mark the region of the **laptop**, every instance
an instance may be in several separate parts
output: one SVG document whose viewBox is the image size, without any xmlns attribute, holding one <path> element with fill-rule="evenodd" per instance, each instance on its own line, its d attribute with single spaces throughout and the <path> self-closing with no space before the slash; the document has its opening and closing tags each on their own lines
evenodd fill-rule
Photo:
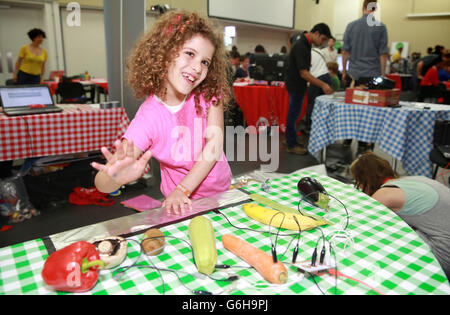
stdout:
<svg viewBox="0 0 450 315">
<path fill-rule="evenodd" d="M 7 86 L 0 86 L 0 104 L 3 108 L 4 113 L 9 116 L 14 116 L 60 112 L 63 110 L 55 105 L 48 86 L 46 85 L 9 85 Z"/>
</svg>

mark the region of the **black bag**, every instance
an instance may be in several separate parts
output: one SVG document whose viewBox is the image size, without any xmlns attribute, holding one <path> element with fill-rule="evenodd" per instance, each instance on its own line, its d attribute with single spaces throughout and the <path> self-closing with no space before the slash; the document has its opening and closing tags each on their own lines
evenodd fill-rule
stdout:
<svg viewBox="0 0 450 315">
<path fill-rule="evenodd" d="M 438 120 L 436 120 L 435 125 L 433 142 L 435 146 L 445 146 L 445 145 L 449 146 L 450 144 L 450 121 Z"/>
</svg>

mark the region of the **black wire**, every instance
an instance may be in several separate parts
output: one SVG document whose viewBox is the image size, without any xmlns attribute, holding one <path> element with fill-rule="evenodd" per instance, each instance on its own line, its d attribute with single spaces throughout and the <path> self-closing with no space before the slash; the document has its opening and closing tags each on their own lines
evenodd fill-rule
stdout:
<svg viewBox="0 0 450 315">
<path fill-rule="evenodd" d="M 270 221 L 269 222 L 269 238 L 271 242 L 272 254 L 273 254 L 274 262 L 275 264 L 278 259 L 276 256 L 276 248 L 278 240 L 278 236 L 282 226 L 284 222 L 285 216 L 286 216 L 284 212 L 278 211 L 280 212 L 277 212 L 272 216 Z M 271 225 L 273 218 L 279 214 L 282 214 L 283 216 L 282 220 L 278 229 L 275 239 L 275 243 L 272 242 L 270 230 Z"/>
<path fill-rule="evenodd" d="M 268 231 L 262 231 L 250 228 L 242 227 L 235 226 L 235 225 L 231 223 L 227 216 L 218 210 L 217 209 L 217 213 L 218 213 L 224 217 L 228 222 L 231 226 L 239 230 L 246 230 L 259 233 L 266 234 L 266 233 L 270 235 Z M 293 234 L 278 234 L 281 236 L 295 236 L 299 234 L 297 233 Z"/>
<path fill-rule="evenodd" d="M 315 278 L 317 276 L 313 273 L 310 274 L 315 284 L 321 293 L 322 295 L 326 295 L 325 293 L 320 287 Z"/>
<path fill-rule="evenodd" d="M 336 269 L 335 278 L 335 295 L 337 295 L 338 285 L 337 283 L 338 275 L 337 276 L 338 271 L 337 262 L 336 253 L 334 249 L 331 244 L 332 243 L 329 243 L 330 255 L 332 251 L 335 261 L 335 271 Z"/>
<path fill-rule="evenodd" d="M 25 123 L 27 130 L 27 131 L 29 142 L 31 154 L 32 156 L 34 155 L 34 151 L 33 147 L 32 138 L 28 122 L 23 116 L 19 116 Z"/>
<path fill-rule="evenodd" d="M 142 242 L 132 239 L 127 239 L 127 241 L 132 241 L 138 244 L 140 250 L 139 254 L 137 258 L 130 266 L 120 267 L 114 270 L 113 272 L 115 272 L 121 269 L 125 269 L 118 272 L 118 273 L 123 274 L 128 270 L 131 268 L 139 266 L 137 263 L 140 259 L 144 250 L 143 245 L 142 247 Z M 161 272 L 158 270 L 157 270 L 160 276 L 162 283 L 163 295 L 165 295 L 165 284 L 164 279 Z M 149 262 L 154 266 L 153 262 L 148 259 Z M 114 277 L 116 278 L 117 276 L 117 272 L 116 275 Z"/>
<path fill-rule="evenodd" d="M 175 239 L 181 241 L 185 242 L 190 248 L 193 254 L 193 249 L 191 245 L 188 241 L 172 236 L 165 236 L 156 236 L 143 239 L 141 242 L 133 239 L 127 239 L 123 241 L 132 241 L 138 244 L 140 248 L 139 254 L 137 258 L 131 265 L 117 268 L 113 270 L 113 274 L 115 272 L 117 273 L 113 277 L 117 279 L 118 275 L 120 275 L 119 277 L 131 268 L 148 268 L 156 270 L 161 278 L 162 283 L 163 295 L 165 295 L 165 284 L 163 276 L 161 271 L 174 272 L 180 282 L 186 289 L 195 294 L 196 294 L 196 291 L 191 289 L 184 284 L 181 279 L 178 273 L 180 271 L 173 270 L 169 268 L 165 268 L 157 267 L 150 259 L 147 254 L 147 260 L 152 266 L 138 264 L 144 251 L 143 244 L 146 241 L 153 239 L 164 238 L 166 237 Z M 227 278 L 218 279 L 208 275 L 207 276 L 211 279 L 215 281 L 233 281 L 237 280 L 236 276 L 231 276 Z M 248 268 L 250 269 L 254 267 L 240 266 L 227 266 L 230 268 Z M 191 275 L 190 273 L 185 272 L 186 274 Z"/>
<path fill-rule="evenodd" d="M 346 217 L 346 224 L 344 228 L 344 232 L 348 227 L 349 223 L 349 213 L 344 203 L 334 196 L 332 195 L 327 195 L 329 196 L 336 200 L 343 206 L 347 216 Z"/>
<path fill-rule="evenodd" d="M 302 201 L 306 201 L 307 202 L 311 205 L 316 207 L 318 206 L 311 202 L 306 198 L 309 197 L 311 195 L 315 194 L 319 194 L 316 192 L 311 192 L 311 193 L 304 195 L 303 196 L 298 203 L 297 208 L 298 212 L 302 215 L 309 217 L 317 221 L 317 219 L 311 216 L 306 215 L 301 212 L 300 209 L 300 205 Z M 336 197 L 327 193 L 327 196 L 331 197 L 336 200 L 343 206 L 347 216 L 346 219 L 346 224 L 344 228 L 344 230 L 346 230 L 349 224 L 349 213 L 344 203 Z"/>
</svg>

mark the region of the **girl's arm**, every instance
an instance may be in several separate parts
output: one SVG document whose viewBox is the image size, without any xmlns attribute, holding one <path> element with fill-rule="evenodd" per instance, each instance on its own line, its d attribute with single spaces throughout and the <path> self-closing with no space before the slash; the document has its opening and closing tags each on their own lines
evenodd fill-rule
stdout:
<svg viewBox="0 0 450 315">
<path fill-rule="evenodd" d="M 207 140 L 206 144 L 193 167 L 181 182 L 181 186 L 185 187 L 189 192 L 193 192 L 207 176 L 217 161 L 221 158 L 223 150 L 224 132 L 223 110 L 223 106 L 211 106 L 208 110 L 206 136 Z M 180 189 L 176 189 L 164 200 L 163 204 L 169 212 L 172 208 L 175 212 L 182 211 L 186 204 L 191 210 L 192 206 L 191 200 Z"/>
<path fill-rule="evenodd" d="M 45 60 L 42 65 L 41 72 L 41 76 L 40 81 L 41 85 L 44 81 L 45 69 L 45 62 L 46 64 Z"/>
<path fill-rule="evenodd" d="M 22 57 L 18 57 L 18 58 L 15 65 L 13 76 L 13 81 L 17 83 L 17 77 L 18 71 L 23 59 Z"/>
<path fill-rule="evenodd" d="M 95 178 L 95 186 L 100 192 L 109 193 L 118 189 L 123 185 L 136 180 L 141 177 L 152 155 L 150 150 L 146 151 L 142 156 L 143 152 L 138 148 L 134 146 L 133 142 L 125 139 L 121 143 L 118 139 L 115 143 L 116 151 L 114 155 L 106 148 L 102 146 L 101 150 L 107 161 L 105 165 L 94 162 L 90 165 L 99 171 Z"/>
<path fill-rule="evenodd" d="M 373 198 L 381 203 L 393 211 L 396 212 L 400 211 L 403 207 L 405 203 L 406 199 L 405 193 L 399 188 L 389 187 L 384 187 L 377 190 L 372 196 Z"/>
</svg>

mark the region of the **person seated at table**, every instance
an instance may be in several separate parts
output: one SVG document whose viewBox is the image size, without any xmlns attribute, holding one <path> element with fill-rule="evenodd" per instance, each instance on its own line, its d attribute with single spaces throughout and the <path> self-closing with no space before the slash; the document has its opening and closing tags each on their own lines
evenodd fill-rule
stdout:
<svg viewBox="0 0 450 315">
<path fill-rule="evenodd" d="M 339 78 L 338 76 L 339 66 L 337 62 L 329 62 L 328 61 L 327 66 L 331 79 L 331 87 L 332 87 L 334 91 L 338 91 L 341 87 L 341 83 Z"/>
<path fill-rule="evenodd" d="M 440 69 L 438 73 L 439 81 L 442 82 L 450 81 L 450 65 L 447 64 L 447 65 L 444 64 L 442 68 L 443 69 Z"/>
<path fill-rule="evenodd" d="M 440 57 L 435 60 L 435 61 L 431 68 L 429 68 L 427 72 L 421 81 L 420 86 L 418 99 L 419 103 L 424 101 L 427 102 L 436 103 L 438 98 L 443 94 L 442 91 L 446 89 L 440 86 L 439 74 L 439 70 L 446 68 L 450 65 L 450 58 L 444 60 Z"/>
<path fill-rule="evenodd" d="M 237 68 L 237 69 L 234 76 L 234 80 L 245 78 L 249 77 L 249 71 L 248 71 L 250 63 L 250 56 L 248 55 L 243 55 L 242 57 L 241 55 L 241 60 L 239 68 Z"/>
<path fill-rule="evenodd" d="M 135 92 L 137 99 L 146 98 L 138 110 L 123 137 L 122 141 L 118 140 L 114 143 L 116 153 L 114 155 L 105 147 L 100 148 L 106 159 L 106 164 L 92 163 L 92 167 L 99 171 L 95 178 L 95 184 L 98 190 L 105 193 L 113 192 L 123 185 L 141 178 L 152 156 L 161 163 L 161 191 L 165 197 L 163 207 L 170 213 L 180 214 L 192 208 L 192 200 L 217 194 L 228 190 L 232 177 L 231 170 L 223 151 L 223 142 L 224 128 L 223 113 L 230 99 L 230 89 L 227 71 L 228 62 L 224 47 L 223 36 L 215 31 L 210 21 L 194 13 L 183 11 L 170 11 L 162 16 L 147 33 L 142 36 L 132 51 L 128 61 L 128 82 Z"/>
<path fill-rule="evenodd" d="M 423 176 L 409 176 L 401 177 L 393 170 L 388 161 L 371 152 L 365 152 L 350 165 L 350 172 L 355 182 L 355 187 L 381 203 L 394 212 L 415 230 L 425 241 L 430 247 L 446 274 L 450 280 L 450 189 L 439 182 Z"/>
<path fill-rule="evenodd" d="M 238 68 L 240 64 L 240 56 L 239 52 L 235 51 L 231 51 L 228 53 L 229 57 L 230 77 L 233 78 L 235 77 L 236 71 Z"/>
</svg>

